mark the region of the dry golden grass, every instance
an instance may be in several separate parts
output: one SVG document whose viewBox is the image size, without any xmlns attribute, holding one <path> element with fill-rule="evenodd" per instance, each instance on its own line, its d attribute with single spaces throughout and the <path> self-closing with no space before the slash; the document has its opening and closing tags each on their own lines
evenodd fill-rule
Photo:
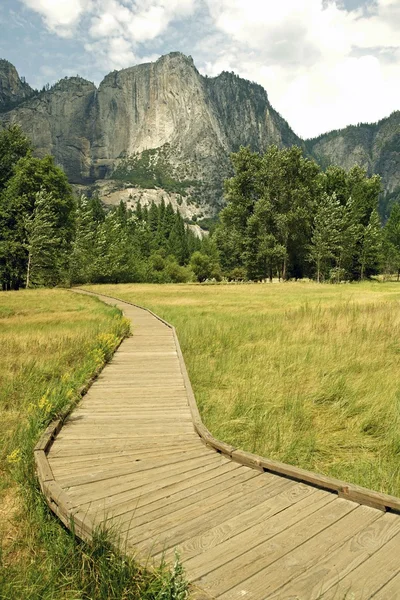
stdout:
<svg viewBox="0 0 400 600">
<path fill-rule="evenodd" d="M 374 282 L 334 286 L 305 283 L 223 285 L 138 285 L 96 286 L 90 288 L 146 306 L 176 326 L 195 393 L 204 421 L 216 437 L 253 452 L 400 496 L 400 284 Z"/>
</svg>

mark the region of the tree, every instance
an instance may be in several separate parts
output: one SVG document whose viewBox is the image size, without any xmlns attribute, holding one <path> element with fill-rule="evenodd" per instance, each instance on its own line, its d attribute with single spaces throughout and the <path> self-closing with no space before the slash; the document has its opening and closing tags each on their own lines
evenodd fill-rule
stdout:
<svg viewBox="0 0 400 600">
<path fill-rule="evenodd" d="M 202 282 L 212 277 L 212 273 L 213 269 L 212 261 L 210 257 L 196 250 L 192 256 L 190 262 L 190 266 L 199 282 Z"/>
<path fill-rule="evenodd" d="M 309 254 L 310 260 L 316 267 L 317 282 L 321 282 L 321 275 L 326 273 L 328 268 L 335 257 L 340 243 L 340 239 L 343 220 L 343 208 L 337 198 L 335 192 L 330 195 L 325 193 L 315 215 L 312 234 Z"/>
<path fill-rule="evenodd" d="M 314 161 L 304 158 L 300 148 L 293 147 L 280 150 L 275 146 L 271 146 L 263 156 L 253 153 L 247 148 L 241 148 L 239 152 L 232 155 L 232 162 L 236 175 L 225 183 L 227 206 L 221 213 L 222 226 L 216 231 L 216 238 L 221 254 L 222 264 L 231 268 L 245 264 L 250 278 L 262 278 L 275 272 L 285 279 L 291 276 L 299 277 L 305 274 L 307 267 L 307 245 L 310 239 L 313 216 L 322 192 L 322 177 L 318 166 Z M 232 264 L 232 253 L 235 258 L 236 264 Z"/>
<path fill-rule="evenodd" d="M 368 224 L 364 229 L 362 239 L 362 243 L 360 255 L 360 276 L 361 280 L 364 279 L 367 272 L 377 272 L 381 261 L 382 241 L 382 229 L 377 209 L 375 209 L 371 214 Z"/>
<path fill-rule="evenodd" d="M 26 280 L 26 288 L 34 286 L 56 286 L 66 274 L 67 257 L 62 239 L 59 237 L 60 231 L 57 226 L 57 214 L 54 208 L 54 199 L 51 193 L 42 190 L 36 194 L 35 206 L 32 213 L 26 217 L 26 228 L 27 250 L 28 254 Z"/>
<path fill-rule="evenodd" d="M 383 240 L 385 257 L 386 261 L 386 266 L 389 272 L 393 269 L 397 271 L 397 279 L 399 282 L 400 276 L 400 203 L 394 203 L 389 218 L 384 229 L 384 236 Z"/>
<path fill-rule="evenodd" d="M 104 211 L 100 205 L 101 213 L 98 213 L 99 202 L 98 199 L 88 199 L 82 195 L 78 202 L 76 213 L 75 225 L 75 236 L 72 246 L 72 250 L 70 266 L 71 274 L 71 282 L 78 283 L 93 282 L 94 267 L 97 255 L 97 234 L 99 226 L 104 220 Z"/>
<path fill-rule="evenodd" d="M 23 133 L 20 127 L 16 125 L 11 125 L 0 131 L 0 194 L 12 176 L 16 165 L 20 159 L 29 155 L 30 155 L 32 148 L 30 141 Z"/>
<path fill-rule="evenodd" d="M 26 282 L 29 256 L 28 247 L 29 243 L 27 225 L 34 214 L 39 192 L 43 193 L 51 203 L 54 214 L 54 230 L 57 230 L 57 235 L 62 241 L 66 252 L 70 249 L 74 232 L 74 225 L 75 203 L 70 186 L 63 171 L 54 165 L 53 159 L 49 156 L 42 159 L 34 158 L 28 154 L 24 157 L 20 158 L 14 167 L 12 176 L 7 182 L 1 196 L 0 219 L 0 245 L 2 249 L 1 254 L 0 274 L 3 287 L 17 289 Z M 9 255 L 12 251 L 14 256 Z"/>
</svg>

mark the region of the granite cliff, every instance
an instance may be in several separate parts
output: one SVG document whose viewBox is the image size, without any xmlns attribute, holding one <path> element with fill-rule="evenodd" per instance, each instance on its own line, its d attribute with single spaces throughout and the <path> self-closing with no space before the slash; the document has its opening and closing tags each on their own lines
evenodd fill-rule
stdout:
<svg viewBox="0 0 400 600">
<path fill-rule="evenodd" d="M 384 189 L 381 199 L 381 215 L 387 217 L 392 201 L 400 201 L 400 111 L 396 111 L 388 117 L 374 124 L 362 124 L 331 132 L 314 139 L 306 141 L 306 146 L 310 154 L 324 167 L 331 165 L 338 165 L 348 169 L 357 164 L 365 168 L 370 175 L 377 173 L 381 175 Z"/>
<path fill-rule="evenodd" d="M 19 104 L 24 100 L 32 96 L 35 92 L 24 80 L 20 78 L 16 69 L 11 63 L 4 59 L 0 59 L 0 113 L 7 111 Z"/>
<path fill-rule="evenodd" d="M 50 153 L 64 169 L 73 184 L 90 185 L 105 179 L 110 181 L 109 190 L 121 188 L 160 188 L 171 194 L 177 194 L 202 207 L 217 207 L 221 203 L 223 179 L 230 174 L 229 154 L 243 145 L 250 145 L 254 150 L 263 151 L 270 144 L 287 145 L 303 143 L 271 105 L 264 89 L 260 86 L 241 79 L 232 73 L 223 73 L 217 78 L 203 77 L 195 67 L 191 58 L 178 53 L 171 53 L 154 62 L 110 73 L 97 88 L 92 83 L 77 77 L 63 79 L 49 89 L 26 99 L 21 95 L 19 105 L 10 111 L 0 111 L 0 120 L 19 124 L 32 140 L 39 156 Z"/>
<path fill-rule="evenodd" d="M 0 120 L 4 123 L 18 123 L 32 140 L 39 156 L 50 153 L 66 172 L 71 182 L 80 186 L 97 187 L 103 198 L 114 202 L 119 190 L 124 190 L 127 201 L 143 196 L 142 189 L 153 189 L 156 196 L 166 195 L 185 208 L 187 214 L 209 215 L 222 204 L 222 180 L 230 174 L 229 154 L 245 144 L 262 153 L 271 143 L 280 146 L 300 145 L 323 165 L 335 164 L 348 168 L 357 163 L 382 176 L 385 192 L 383 208 L 400 193 L 400 112 L 374 125 L 363 125 L 333 132 L 305 142 L 295 135 L 288 124 L 270 105 L 266 91 L 260 86 L 226 72 L 214 78 L 203 77 L 196 68 L 191 58 L 179 53 L 171 53 L 152 63 L 143 64 L 108 74 L 97 88 L 93 83 L 77 77 L 63 79 L 49 89 L 36 92 L 20 79 L 14 67 L 6 61 L 0 61 Z"/>
</svg>

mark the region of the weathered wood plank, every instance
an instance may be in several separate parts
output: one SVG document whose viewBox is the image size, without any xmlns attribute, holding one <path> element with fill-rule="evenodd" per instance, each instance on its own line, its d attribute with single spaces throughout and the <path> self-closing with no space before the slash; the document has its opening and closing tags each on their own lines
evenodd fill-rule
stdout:
<svg viewBox="0 0 400 600">
<path fill-rule="evenodd" d="M 90 471 L 85 470 L 83 474 L 76 473 L 75 469 L 72 475 L 70 471 L 66 474 L 63 474 L 58 471 L 57 479 L 62 487 L 73 487 L 106 480 L 108 481 L 148 471 L 157 470 L 158 474 L 161 467 L 171 467 L 191 460 L 209 456 L 207 449 L 198 447 L 198 449 L 184 453 L 180 453 L 168 456 L 162 459 L 158 457 L 149 459 L 145 458 L 133 460 L 128 460 L 124 457 L 121 464 L 114 462 L 110 468 L 100 465 L 97 470 L 93 465 Z"/>
<path fill-rule="evenodd" d="M 185 473 L 183 479 L 181 473 L 175 474 L 157 481 L 152 481 L 139 487 L 127 487 L 124 491 L 109 495 L 96 501 L 92 501 L 79 505 L 95 512 L 103 509 L 105 516 L 112 515 L 114 510 L 125 510 L 126 505 L 134 506 L 138 509 L 143 506 L 148 506 L 155 502 L 168 500 L 175 494 L 200 485 L 215 480 L 222 475 L 229 474 L 240 469 L 240 466 L 228 462 L 220 465 L 215 465 L 215 463 L 209 463 Z"/>
<path fill-rule="evenodd" d="M 234 585 L 233 578 L 228 579 L 225 567 L 218 573 L 211 573 L 198 581 L 199 585 L 208 587 L 213 580 L 213 588 L 224 600 L 241 598 L 245 595 L 253 600 L 263 600 L 277 591 L 279 598 L 279 588 L 286 582 L 299 575 L 318 560 L 326 551 L 338 549 L 347 541 L 382 516 L 380 512 L 365 506 L 360 506 L 341 499 L 336 500 L 313 515 L 309 519 L 277 536 L 240 557 L 241 570 L 239 584 Z M 237 565 L 237 561 L 232 561 L 233 569 Z"/>
<path fill-rule="evenodd" d="M 398 563 L 398 540 L 393 540 L 392 544 L 396 547 L 392 550 L 391 555 L 388 560 L 389 563 L 397 562 L 397 564 L 389 566 L 390 570 L 389 573 L 385 572 L 386 564 L 381 567 L 383 576 L 385 577 L 379 590 L 372 596 L 374 600 L 385 600 L 399 598 L 400 596 L 400 567 Z M 371 565 L 375 570 L 376 566 L 376 562 L 372 565 L 366 561 L 366 564 L 369 571 L 367 577 L 371 576 Z M 394 572 L 397 574 L 393 576 Z"/>
<path fill-rule="evenodd" d="M 105 482 L 95 483 L 90 482 L 76 487 L 66 488 L 75 506 L 101 499 L 107 497 L 115 495 L 128 489 L 140 488 L 153 481 L 156 481 L 156 487 L 161 487 L 163 477 L 167 478 L 173 475 L 177 475 L 182 478 L 195 469 L 209 465 L 213 465 L 217 466 L 225 464 L 225 459 L 217 459 L 213 456 L 205 458 L 192 459 L 189 461 L 184 461 L 175 466 L 160 467 L 159 469 L 154 469 L 150 475 L 143 473 L 139 479 L 135 474 L 126 476 L 122 479 L 117 479 L 113 481 L 109 479 Z"/>
<path fill-rule="evenodd" d="M 195 580 L 224 565 L 228 566 L 230 562 L 289 528 L 299 523 L 322 508 L 334 501 L 334 496 L 323 491 L 308 487 L 303 489 L 304 495 L 298 497 L 297 502 L 293 502 L 293 498 L 289 498 L 285 490 L 272 499 L 265 513 L 260 516 L 251 511 L 243 517 L 240 515 L 198 536 L 192 538 L 178 547 L 184 558 L 185 568 L 190 575 L 191 579 Z M 173 555 L 166 552 L 166 558 Z"/>
<path fill-rule="evenodd" d="M 399 547 L 400 518 L 393 514 L 386 514 L 381 517 L 333 552 L 329 552 L 302 575 L 280 589 L 276 594 L 276 598 L 289 598 L 295 593 L 301 598 L 315 600 L 321 597 L 326 598 L 344 597 L 348 590 L 351 594 L 352 588 L 363 588 L 363 597 L 368 598 L 381 587 L 382 583 L 400 569 L 399 556 L 394 550 Z M 390 542 L 396 535 L 397 539 Z M 334 571 L 331 565 L 335 565 Z M 394 556 L 395 560 L 391 561 Z"/>
</svg>

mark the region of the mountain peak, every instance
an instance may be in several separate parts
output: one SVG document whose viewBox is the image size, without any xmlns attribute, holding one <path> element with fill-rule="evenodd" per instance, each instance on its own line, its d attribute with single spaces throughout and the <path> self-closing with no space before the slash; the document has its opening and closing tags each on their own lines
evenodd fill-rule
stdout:
<svg viewBox="0 0 400 600">
<path fill-rule="evenodd" d="M 0 59 L 0 112 L 11 109 L 12 108 L 31 96 L 35 91 L 26 83 L 24 78 L 20 78 L 14 65 L 5 59 Z"/>
</svg>

